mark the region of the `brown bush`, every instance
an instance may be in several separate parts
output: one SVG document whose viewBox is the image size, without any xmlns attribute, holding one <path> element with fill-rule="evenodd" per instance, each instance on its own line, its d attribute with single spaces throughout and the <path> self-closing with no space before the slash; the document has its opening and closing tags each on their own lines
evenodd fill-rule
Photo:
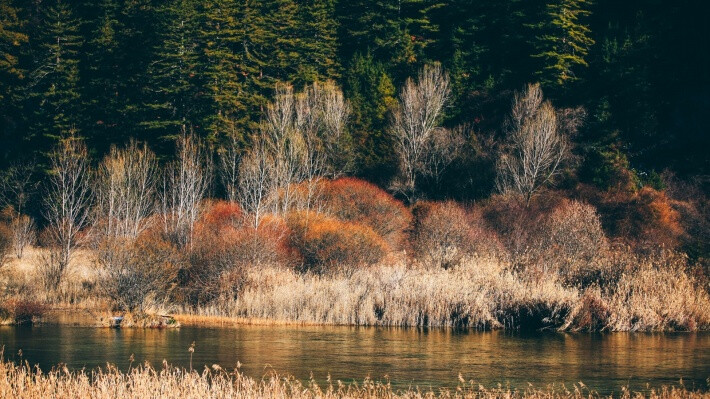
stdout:
<svg viewBox="0 0 710 399">
<path fill-rule="evenodd" d="M 268 215 L 264 217 L 258 228 L 245 224 L 237 205 L 221 202 L 213 205 L 196 225 L 192 246 L 187 252 L 185 268 L 181 274 L 181 284 L 189 302 L 194 305 L 203 304 L 221 296 L 235 298 L 241 288 L 245 268 L 267 264 L 289 265 L 295 262 L 295 251 L 290 247 L 288 227 L 282 219 Z"/>
<path fill-rule="evenodd" d="M 562 328 L 563 330 L 595 332 L 607 329 L 611 313 L 609 306 L 603 297 L 599 287 L 594 287 L 585 291 L 570 314 L 566 323 Z"/>
<path fill-rule="evenodd" d="M 130 311 L 143 311 L 149 301 L 158 302 L 167 298 L 175 285 L 180 267 L 180 259 L 176 249 L 167 241 L 163 238 L 158 229 L 146 231 L 135 240 L 105 240 L 98 246 L 98 260 L 102 268 L 100 275 L 100 288 L 113 302 L 117 309 Z"/>
<path fill-rule="evenodd" d="M 42 317 L 47 312 L 47 306 L 40 302 L 23 299 L 9 299 L 0 304 L 0 318 L 8 319 L 17 324 L 33 324 L 37 319 Z"/>
<path fill-rule="evenodd" d="M 680 222 L 681 216 L 674 207 L 674 203 L 664 192 L 647 187 L 635 192 L 600 192 L 587 186 L 580 186 L 579 190 L 580 194 L 596 206 L 601 216 L 602 224 L 610 239 L 626 244 L 638 249 L 656 249 L 662 247 L 666 249 L 674 249 L 678 247 L 684 230 Z"/>
<path fill-rule="evenodd" d="M 4 223 L 0 222 L 0 269 L 2 268 L 7 260 L 7 257 L 10 253 L 12 246 L 12 232 L 9 226 Z"/>
<path fill-rule="evenodd" d="M 542 228 L 545 217 L 557 204 L 559 200 L 556 195 L 538 196 L 533 198 L 528 205 L 511 195 L 494 195 L 475 210 L 491 229 L 497 233 L 502 244 L 512 258 L 513 263 L 519 265 L 527 263 L 527 259 L 530 255 L 530 247 L 543 233 Z"/>
<path fill-rule="evenodd" d="M 347 222 L 353 222 L 368 226 L 387 242 L 391 248 L 398 248 L 402 245 L 406 235 L 405 232 L 412 219 L 412 215 L 404 205 L 389 194 L 375 185 L 356 178 L 342 178 L 334 180 L 325 180 L 321 183 L 322 187 L 320 191 L 328 212 L 338 219 Z"/>
<path fill-rule="evenodd" d="M 374 264 L 381 260 L 388 251 L 387 243 L 370 226 L 349 222 L 345 222 L 319 214 L 304 212 L 295 212 L 288 215 L 287 222 L 292 231 L 291 242 L 295 248 L 299 250 L 303 258 L 303 270 L 320 273 L 337 270 L 352 270 L 358 266 Z"/>
<path fill-rule="evenodd" d="M 457 265 L 464 256 L 476 253 L 490 255 L 500 253 L 502 249 L 496 234 L 486 227 L 483 221 L 479 219 L 474 222 L 470 214 L 458 204 L 452 201 L 444 202 L 421 202 L 416 204 L 413 209 L 414 219 L 411 242 L 416 257 L 433 266 L 448 268 Z"/>
<path fill-rule="evenodd" d="M 531 246 L 533 257 L 538 262 L 543 262 L 553 267 L 566 283 L 584 287 L 600 280 L 601 265 L 608 249 L 608 244 L 598 215 L 595 208 L 588 204 L 573 200 L 564 200 L 545 218 L 540 236 Z"/>
</svg>

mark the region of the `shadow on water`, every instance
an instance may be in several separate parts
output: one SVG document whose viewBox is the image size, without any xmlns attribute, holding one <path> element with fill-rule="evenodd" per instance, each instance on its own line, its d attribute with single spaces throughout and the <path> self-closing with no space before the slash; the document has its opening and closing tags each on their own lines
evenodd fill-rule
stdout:
<svg viewBox="0 0 710 399">
<path fill-rule="evenodd" d="M 360 381 L 368 376 L 375 379 L 389 378 L 395 387 L 456 387 L 459 372 L 466 379 L 488 386 L 526 387 L 528 382 L 540 388 L 553 383 L 571 385 L 580 381 L 601 393 L 617 391 L 625 384 L 636 390 L 678 383 L 682 379 L 687 388 L 708 390 L 706 379 L 710 376 L 710 333 L 643 334 L 639 333 L 587 334 L 482 332 L 385 328 L 262 326 L 241 326 L 237 328 L 199 328 L 187 327 L 171 330 L 86 328 L 62 325 L 0 327 L 0 345 L 5 345 L 5 359 L 18 360 L 17 351 L 22 348 L 23 358 L 46 369 L 61 362 L 72 368 L 92 368 L 112 363 L 124 371 L 128 368 L 130 355 L 135 354 L 136 361 L 147 361 L 159 367 L 164 359 L 174 365 L 189 367 L 188 347 L 195 340 L 196 346 L 193 362 L 196 368 L 218 364 L 227 369 L 234 368 L 239 360 L 246 375 L 259 378 L 273 371 L 305 380 L 312 374 L 322 384 L 330 373 L 333 380 Z"/>
</svg>

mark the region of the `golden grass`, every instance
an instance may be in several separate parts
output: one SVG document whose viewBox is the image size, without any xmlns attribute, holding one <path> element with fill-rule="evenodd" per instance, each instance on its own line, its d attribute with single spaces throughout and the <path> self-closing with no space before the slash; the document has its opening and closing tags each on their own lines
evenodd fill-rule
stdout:
<svg viewBox="0 0 710 399">
<path fill-rule="evenodd" d="M 324 274 L 300 273 L 290 268 L 266 265 L 247 268 L 244 283 L 236 298 L 220 299 L 194 309 L 178 303 L 157 303 L 148 309 L 151 314 L 176 314 L 176 320 L 185 325 L 286 324 L 310 325 L 314 324 L 443 327 L 482 329 L 538 329 L 636 331 L 710 330 L 710 295 L 684 271 L 682 262 L 672 256 L 645 259 L 634 256 L 592 265 L 609 277 L 603 287 L 578 288 L 566 285 L 556 267 L 541 267 L 542 274 L 521 272 L 492 256 L 466 258 L 458 265 L 447 270 L 413 263 L 402 257 L 390 257 L 377 265 L 342 273 Z M 93 257 L 89 251 L 82 251 L 75 261 L 58 297 L 33 287 L 32 259 L 40 251 L 33 248 L 21 262 L 13 260 L 2 276 L 11 298 L 40 301 L 55 309 L 89 309 L 100 316 L 107 314 L 111 304 L 93 286 L 96 280 Z M 133 323 L 137 327 L 155 325 L 144 320 Z"/>
<path fill-rule="evenodd" d="M 60 366 L 44 374 L 39 368 L 2 361 L 0 365 L 0 398 L 44 399 L 49 398 L 105 399 L 112 398 L 173 398 L 177 399 L 242 398 L 307 398 L 311 399 L 350 398 L 374 399 L 383 398 L 395 399 L 438 398 L 592 398 L 603 397 L 578 384 L 570 389 L 551 386 L 544 389 L 528 388 L 524 390 L 514 390 L 502 387 L 487 389 L 459 377 L 460 384 L 456 389 L 435 391 L 412 388 L 397 391 L 386 382 L 378 382 L 368 379 L 359 384 L 344 384 L 339 381 L 330 383 L 322 387 L 313 381 L 304 384 L 290 377 L 281 377 L 274 374 L 257 381 L 237 371 L 228 372 L 215 365 L 200 372 L 171 367 L 164 363 L 163 368 L 158 370 L 146 364 L 123 372 L 111 366 L 106 369 L 72 371 Z M 710 394 L 698 391 L 692 391 L 681 386 L 663 388 L 644 393 L 634 392 L 624 389 L 614 396 L 623 398 L 709 398 Z"/>
</svg>

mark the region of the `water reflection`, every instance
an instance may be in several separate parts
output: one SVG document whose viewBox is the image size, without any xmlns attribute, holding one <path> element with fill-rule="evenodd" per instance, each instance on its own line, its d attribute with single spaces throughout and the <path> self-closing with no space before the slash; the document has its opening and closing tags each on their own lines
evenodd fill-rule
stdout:
<svg viewBox="0 0 710 399">
<path fill-rule="evenodd" d="M 16 359 L 17 349 L 22 349 L 24 357 L 44 368 L 62 362 L 73 368 L 91 368 L 111 362 L 126 370 L 132 353 L 138 361 L 146 361 L 159 366 L 163 359 L 173 364 L 189 366 L 188 346 L 195 340 L 194 365 L 201 367 L 217 363 L 228 369 L 242 362 L 242 371 L 254 377 L 260 377 L 273 371 L 290 374 L 305 380 L 312 374 L 319 381 L 325 381 L 328 375 L 344 381 L 361 380 L 367 376 L 378 379 L 388 376 L 394 385 L 401 387 L 416 385 L 423 387 L 456 386 L 458 374 L 487 386 L 498 384 L 524 388 L 530 382 L 537 386 L 562 383 L 569 385 L 579 381 L 602 393 L 609 392 L 627 384 L 638 390 L 653 386 L 676 383 L 682 378 L 686 386 L 706 389 L 710 368 L 710 334 L 559 334 L 555 333 L 515 334 L 500 332 L 456 332 L 448 330 L 429 330 L 378 328 L 250 326 L 226 329 L 204 328 L 183 328 L 176 330 L 82 328 L 62 325 L 34 327 L 0 327 L 0 345 L 5 345 L 5 357 Z"/>
</svg>

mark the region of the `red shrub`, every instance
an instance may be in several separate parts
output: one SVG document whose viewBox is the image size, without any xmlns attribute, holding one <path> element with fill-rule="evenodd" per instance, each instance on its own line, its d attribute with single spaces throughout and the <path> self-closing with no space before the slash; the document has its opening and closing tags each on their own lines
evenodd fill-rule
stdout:
<svg viewBox="0 0 710 399">
<path fill-rule="evenodd" d="M 296 212 L 289 215 L 287 221 L 292 230 L 291 243 L 302 253 L 304 270 L 310 270 L 320 273 L 340 269 L 345 269 L 377 263 L 388 251 L 387 243 L 372 229 L 368 226 L 350 222 L 345 222 L 318 214 L 303 212 Z"/>
<path fill-rule="evenodd" d="M 408 209 L 399 201 L 386 192 L 375 185 L 356 178 L 342 178 L 334 180 L 323 181 L 321 191 L 322 197 L 329 212 L 338 219 L 348 222 L 353 222 L 370 227 L 393 248 L 398 248 L 402 245 L 406 230 L 411 222 L 412 216 Z"/>
<path fill-rule="evenodd" d="M 447 268 L 454 266 L 466 255 L 477 253 L 497 253 L 503 250 L 495 233 L 486 228 L 484 223 L 479 219 L 476 224 L 470 214 L 456 202 L 447 201 L 445 202 L 419 202 L 413 207 L 414 221 L 412 235 L 412 245 L 416 256 L 428 263 Z"/>
<path fill-rule="evenodd" d="M 216 230 L 241 224 L 243 219 L 243 213 L 239 205 L 235 203 L 224 201 L 215 201 L 209 204 L 208 204 L 198 223 L 196 229 L 203 228 L 208 228 Z"/>
</svg>

